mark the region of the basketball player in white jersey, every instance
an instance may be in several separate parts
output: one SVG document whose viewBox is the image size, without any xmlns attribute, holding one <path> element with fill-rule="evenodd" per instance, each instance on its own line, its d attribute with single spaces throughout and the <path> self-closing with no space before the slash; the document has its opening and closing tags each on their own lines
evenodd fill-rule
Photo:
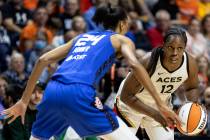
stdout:
<svg viewBox="0 0 210 140">
<path fill-rule="evenodd" d="M 177 88 L 183 85 L 185 89 L 187 99 L 191 101 L 197 101 L 198 95 L 197 89 L 198 85 L 197 67 L 195 59 L 187 53 L 186 54 L 185 50 L 187 39 L 184 29 L 174 27 L 169 29 L 164 38 L 164 42 L 162 47 L 154 49 L 151 53 L 147 54 L 143 60 L 143 64 L 147 70 L 150 75 L 151 79 L 157 90 L 161 99 L 171 107 L 172 107 L 171 100 L 172 96 L 170 95 L 175 92 Z M 145 128 L 150 140 L 174 140 L 174 130 L 170 128 L 164 129 L 161 125 L 153 112 L 154 109 L 158 109 L 153 98 L 150 96 L 148 91 L 140 85 L 131 71 L 122 83 L 119 89 L 118 94 L 116 101 L 116 107 L 118 114 L 129 125 L 134 128 L 135 133 L 139 127 Z M 137 102 L 143 102 L 146 106 L 138 106 Z M 131 101 L 131 96 L 133 97 Z"/>
</svg>

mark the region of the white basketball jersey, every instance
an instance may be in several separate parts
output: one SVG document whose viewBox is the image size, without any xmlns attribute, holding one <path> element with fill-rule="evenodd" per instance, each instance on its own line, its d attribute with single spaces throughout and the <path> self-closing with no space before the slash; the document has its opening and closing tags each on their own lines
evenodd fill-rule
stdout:
<svg viewBox="0 0 210 140">
<path fill-rule="evenodd" d="M 154 72 L 151 77 L 152 82 L 154 85 L 158 93 L 162 100 L 163 101 L 167 103 L 168 105 L 170 104 L 171 96 L 171 95 L 188 77 L 188 58 L 186 53 L 183 54 L 183 59 L 182 63 L 178 69 L 172 72 L 169 71 L 163 66 L 159 56 L 155 71 Z M 156 105 L 155 101 L 150 94 L 146 89 L 143 89 L 142 91 L 136 94 L 136 98 L 137 97 L 141 100 L 148 105 L 153 106 L 151 107 L 156 107 Z"/>
</svg>

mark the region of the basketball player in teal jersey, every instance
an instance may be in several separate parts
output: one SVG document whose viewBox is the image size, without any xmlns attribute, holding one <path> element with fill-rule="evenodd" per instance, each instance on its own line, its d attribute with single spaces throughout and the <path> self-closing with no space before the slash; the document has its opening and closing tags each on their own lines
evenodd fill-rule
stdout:
<svg viewBox="0 0 210 140">
<path fill-rule="evenodd" d="M 159 117 L 159 121 L 164 125 L 168 124 L 169 125 L 174 123 L 174 121 L 179 121 L 175 113 L 162 102 L 145 69 L 138 61 L 134 53 L 135 47 L 131 40 L 120 34 L 124 34 L 128 29 L 128 19 L 127 15 L 123 9 L 119 7 L 111 8 L 110 4 L 97 9 L 93 18 L 96 23 L 104 26 L 105 31 L 95 32 L 95 31 L 82 34 L 65 44 L 41 56 L 37 62 L 30 77 L 22 97 L 14 106 L 4 111 L 4 114 L 11 118 L 10 122 L 12 122 L 16 117 L 21 116 L 23 122 L 24 115 L 32 92 L 36 82 L 45 66 L 65 58 L 63 62 L 56 71 L 52 77 L 46 88 L 42 102 L 37 106 L 38 114 L 35 123 L 33 124 L 31 140 L 44 139 L 49 139 L 51 136 L 58 135 L 64 130 L 69 127 L 72 127 L 80 137 L 103 135 L 104 139 L 115 140 L 135 140 L 137 139 L 133 133 L 127 127 L 115 114 L 111 109 L 101 104 L 100 100 L 96 97 L 95 86 L 112 65 L 116 57 L 123 56 L 127 59 L 137 80 L 147 89 L 154 99 L 157 104 L 158 108 L 163 115 Z M 165 115 L 165 119 L 161 117 Z"/>
<path fill-rule="evenodd" d="M 172 96 L 170 95 L 173 93 L 182 85 L 184 86 L 186 92 L 185 93 L 188 100 L 197 102 L 199 94 L 198 93 L 198 71 L 196 62 L 194 58 L 188 54 L 185 50 L 187 39 L 185 31 L 183 29 L 174 27 L 169 29 L 164 38 L 164 42 L 162 47 L 153 50 L 152 53 L 147 54 L 143 60 L 142 64 L 145 66 L 158 93 L 161 98 L 168 106 L 172 108 L 171 101 Z M 143 87 L 137 80 L 132 71 L 122 83 L 120 88 L 118 92 L 118 96 L 116 102 L 117 111 L 119 115 L 122 119 L 126 121 L 129 126 L 133 127 L 135 132 L 140 126 L 144 128 L 149 136 L 150 140 L 174 140 L 174 133 L 173 129 L 168 128 L 167 132 L 158 122 L 153 119 L 155 115 L 151 110 L 158 109 L 153 98 L 150 95 L 147 89 L 143 88 Z M 142 105 L 140 106 L 136 105 L 139 100 L 150 107 Z M 133 100 L 129 99 L 132 95 Z"/>
</svg>

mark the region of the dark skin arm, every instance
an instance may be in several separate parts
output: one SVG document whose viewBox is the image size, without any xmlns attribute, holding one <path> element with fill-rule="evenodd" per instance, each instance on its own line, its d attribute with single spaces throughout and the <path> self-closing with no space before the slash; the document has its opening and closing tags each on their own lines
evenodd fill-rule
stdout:
<svg viewBox="0 0 210 140">
<path fill-rule="evenodd" d="M 183 85 L 185 95 L 188 101 L 197 102 L 198 102 L 199 97 L 198 86 L 198 67 L 196 61 L 193 57 L 188 54 L 189 62 L 188 60 L 189 64 L 189 71 L 188 78 Z"/>
<path fill-rule="evenodd" d="M 154 119 L 161 124 L 162 124 L 163 127 L 166 127 L 167 123 L 164 118 L 160 113 L 160 112 L 151 107 L 146 104 L 145 104 L 135 96 L 141 88 L 142 86 L 135 78 L 133 74 L 133 72 L 131 72 L 126 79 L 124 83 L 123 90 L 122 88 L 120 99 L 123 101 L 124 98 L 132 98 L 132 109 L 133 109 L 150 117 Z M 126 97 L 129 96 L 131 97 Z M 129 106 L 131 106 L 130 104 Z"/>
<path fill-rule="evenodd" d="M 8 18 L 4 20 L 4 24 L 8 30 L 14 31 L 20 33 L 21 33 L 22 29 L 14 23 L 12 18 Z"/>
<path fill-rule="evenodd" d="M 142 87 L 142 86 L 135 78 L 133 74 L 133 72 L 131 72 L 128 77 L 127 77 L 125 81 L 125 85 L 121 93 L 121 100 L 126 97 L 123 96 L 128 96 L 128 95 L 132 96 L 133 100 L 135 100 L 135 102 L 133 102 L 134 105 L 133 109 L 150 117 L 154 119 L 161 124 L 162 124 L 163 127 L 166 127 L 167 123 L 164 118 L 160 113 L 160 112 L 153 108 L 145 104 L 134 95 L 137 94 Z M 147 67 L 148 64 L 150 59 L 151 53 L 147 53 L 143 58 L 141 62 L 143 66 Z"/>
</svg>

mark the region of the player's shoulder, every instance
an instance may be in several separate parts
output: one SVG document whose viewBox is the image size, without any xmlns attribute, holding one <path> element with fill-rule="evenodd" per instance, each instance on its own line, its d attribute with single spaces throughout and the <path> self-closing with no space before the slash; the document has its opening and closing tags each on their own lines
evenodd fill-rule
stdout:
<svg viewBox="0 0 210 140">
<path fill-rule="evenodd" d="M 195 57 L 190 54 L 191 53 L 185 52 L 187 57 L 189 67 L 192 67 L 197 65 L 197 63 Z"/>
<path fill-rule="evenodd" d="M 144 60 L 147 60 L 151 58 L 152 52 L 147 52 L 143 57 Z"/>
<path fill-rule="evenodd" d="M 148 65 L 151 58 L 152 53 L 150 52 L 148 52 L 142 57 L 141 62 L 144 66 L 147 66 Z"/>
<path fill-rule="evenodd" d="M 121 48 L 122 44 L 125 44 L 133 48 L 134 50 L 135 46 L 133 42 L 132 41 L 132 40 L 125 36 L 120 34 L 114 34 L 111 36 L 111 40 L 113 47 L 117 49 L 118 50 Z"/>
<path fill-rule="evenodd" d="M 197 72 L 197 63 L 195 57 L 190 54 L 191 53 L 185 52 L 187 56 L 187 68 L 189 75 L 190 75 Z"/>
<path fill-rule="evenodd" d="M 113 34 L 111 37 L 111 39 L 116 40 L 119 42 L 119 41 L 123 41 L 127 43 L 131 43 L 132 41 L 132 40 L 124 35 L 118 34 Z"/>
</svg>

